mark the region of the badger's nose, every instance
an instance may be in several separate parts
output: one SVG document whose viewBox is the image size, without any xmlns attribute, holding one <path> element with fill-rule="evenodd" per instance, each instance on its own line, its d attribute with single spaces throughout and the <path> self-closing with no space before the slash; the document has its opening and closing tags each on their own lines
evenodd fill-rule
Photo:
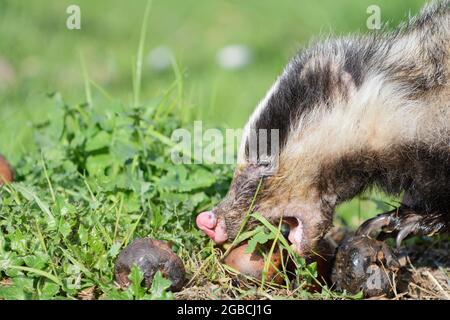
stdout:
<svg viewBox="0 0 450 320">
<path fill-rule="evenodd" d="M 217 220 L 215 214 L 211 211 L 207 211 L 199 214 L 196 219 L 197 226 L 201 229 L 205 228 L 210 229 L 214 229 L 217 223 Z"/>
<path fill-rule="evenodd" d="M 217 219 L 216 215 L 211 211 L 206 211 L 208 212 L 203 212 L 198 215 L 196 219 L 196 223 L 199 229 L 203 231 L 207 235 L 214 241 L 219 244 L 225 242 L 228 237 L 226 231 L 225 223 L 221 219 Z"/>
</svg>

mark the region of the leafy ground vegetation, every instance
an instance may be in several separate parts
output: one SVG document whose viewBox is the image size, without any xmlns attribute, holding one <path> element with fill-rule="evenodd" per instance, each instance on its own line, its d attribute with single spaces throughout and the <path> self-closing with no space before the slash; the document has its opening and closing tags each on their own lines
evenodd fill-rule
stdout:
<svg viewBox="0 0 450 320">
<path fill-rule="evenodd" d="M 205 243 L 203 235 L 194 226 L 193 214 L 202 208 L 209 207 L 223 195 L 230 180 L 231 169 L 223 166 L 216 167 L 173 165 L 168 152 L 172 142 L 168 137 L 173 129 L 180 126 L 180 122 L 169 114 L 157 103 L 148 107 L 98 113 L 88 105 L 67 106 L 55 93 L 59 117 L 50 123 L 35 124 L 36 141 L 41 151 L 25 157 L 17 164 L 16 183 L 2 188 L 0 204 L 2 209 L 0 215 L 1 271 L 15 285 L 0 288 L 0 295 L 6 298 L 45 298 L 61 296 L 75 297 L 87 289 L 95 287 L 100 293 L 109 297 L 121 296 L 114 288 L 112 279 L 113 263 L 120 249 L 134 238 L 148 236 L 169 241 L 180 255 L 187 257 Z"/>
<path fill-rule="evenodd" d="M 133 75 L 133 91 L 129 92 L 129 79 L 119 76 L 110 84 L 90 78 L 90 74 L 105 74 L 91 69 L 90 65 L 101 65 L 103 55 L 94 59 L 87 53 L 80 63 L 78 52 L 68 68 L 59 66 L 57 60 L 73 54 L 72 45 L 60 44 L 67 39 L 67 33 L 60 31 L 48 48 L 40 46 L 39 50 L 53 50 L 57 55 L 47 54 L 48 61 L 39 74 L 42 79 L 38 84 L 30 78 L 15 89 L 2 94 L 2 106 L 23 105 L 25 109 L 3 108 L 1 113 L 0 142 L 1 152 L 14 155 L 12 163 L 16 171 L 16 183 L 0 187 L 0 299 L 307 299 L 359 299 L 363 296 L 334 292 L 331 288 L 318 286 L 316 265 L 307 263 L 292 252 L 276 226 L 271 225 L 256 213 L 248 212 L 260 221 L 260 227 L 250 233 L 243 230 L 238 240 L 247 240 L 253 248 L 271 241 L 275 243 L 267 254 L 271 255 L 276 246 L 290 257 L 296 269 L 289 277 L 283 267 L 279 272 L 287 284 L 280 285 L 268 281 L 237 278 L 233 271 L 221 262 L 224 252 L 214 246 L 195 226 L 195 213 L 211 208 L 226 194 L 234 170 L 232 165 L 192 165 L 174 164 L 170 157 L 175 143 L 169 138 L 175 128 L 191 128 L 192 120 L 200 117 L 192 106 L 192 97 L 200 95 L 194 90 L 186 91 L 191 82 L 216 94 L 199 100 L 201 105 L 218 105 L 220 110 L 212 109 L 209 113 L 222 120 L 227 116 L 244 119 L 250 110 L 242 112 L 242 106 L 253 106 L 270 83 L 286 59 L 278 53 L 283 44 L 275 30 L 290 30 L 293 38 L 296 30 L 281 24 L 255 36 L 250 27 L 260 25 L 274 9 L 268 2 L 259 7 L 261 15 L 252 14 L 253 7 L 245 5 L 245 13 L 254 20 L 237 18 L 234 34 L 238 33 L 257 50 L 255 66 L 240 72 L 222 75 L 209 64 L 198 57 L 198 51 L 211 53 L 220 42 L 206 48 L 207 42 L 198 43 L 191 39 L 208 38 L 204 30 L 211 12 L 224 12 L 208 2 L 208 6 L 196 6 L 196 22 L 188 26 L 201 37 L 174 33 L 171 43 L 186 43 L 190 73 L 173 61 L 173 71 L 151 76 L 142 71 L 145 33 L 142 27 Z M 172 293 L 167 290 L 170 284 L 161 274 L 157 274 L 151 288 L 147 290 L 141 287 L 143 273 L 135 267 L 130 274 L 131 286 L 125 290 L 119 289 L 113 278 L 114 262 L 121 250 L 135 238 L 150 237 L 167 241 L 184 262 L 187 273 L 187 282 L 182 292 Z M 394 297 L 427 299 L 450 298 L 448 238 L 429 239 L 411 239 L 406 243 L 410 258 L 404 285 Z M 12 61 L 24 52 L 32 52 L 34 40 L 43 38 L 39 32 L 54 32 L 54 18 L 42 29 L 34 28 L 23 15 L 17 20 L 16 4 L 0 1 L 4 6 L 2 23 L 11 30 L 0 45 L 2 49 L 17 48 L 6 57 Z M 398 200 L 374 193 L 368 193 L 338 208 L 336 224 L 346 228 L 353 228 L 377 212 L 388 210 Z M 155 8 L 164 7 L 165 14 L 150 16 L 148 24 L 161 35 L 164 30 L 158 30 L 168 12 L 187 12 L 191 6 L 183 3 L 181 11 L 171 10 L 179 1 L 155 2 Z M 113 21 L 116 27 L 111 34 L 119 34 L 125 42 L 129 34 L 139 34 L 126 29 L 129 23 L 117 18 L 123 12 L 121 8 L 106 12 L 104 22 Z M 88 44 L 106 41 L 103 45 L 117 43 L 102 32 L 98 24 L 79 39 Z M 59 89 L 66 93 L 70 89 L 70 99 L 58 92 L 48 94 L 45 101 L 32 98 L 29 88 L 42 90 Z M 129 68 L 131 52 L 128 45 L 113 47 L 122 53 L 119 66 Z M 280 18 L 291 12 L 294 4 L 289 1 L 276 9 Z M 343 31 L 354 30 L 343 22 L 361 16 L 353 14 L 342 17 Z M 132 97 L 129 102 L 112 96 L 111 92 L 116 90 Z M 218 40 L 224 31 L 218 27 L 210 33 Z M 141 14 L 145 2 L 128 8 Z M 291 40 L 284 40 L 284 53 L 291 51 Z M 85 14 L 92 19 L 101 12 L 93 9 Z M 250 91 L 242 92 L 242 83 L 252 83 Z M 189 45 L 194 41 L 202 50 L 193 50 Z M 27 38 L 32 38 L 13 46 L 17 38 Z M 304 17 L 288 20 L 295 26 Z M 14 21 L 21 21 L 23 27 L 14 27 Z M 309 17 L 311 25 L 321 20 Z M 246 29 L 239 21 L 250 21 Z M 34 15 L 38 16 L 41 8 L 36 7 Z M 105 90 L 99 83 L 107 85 L 110 90 Z M 222 78 L 219 85 L 213 79 Z M 74 68 L 78 77 L 72 78 Z M 354 5 L 346 2 L 349 10 Z M 195 66 L 203 67 L 199 73 Z"/>
</svg>

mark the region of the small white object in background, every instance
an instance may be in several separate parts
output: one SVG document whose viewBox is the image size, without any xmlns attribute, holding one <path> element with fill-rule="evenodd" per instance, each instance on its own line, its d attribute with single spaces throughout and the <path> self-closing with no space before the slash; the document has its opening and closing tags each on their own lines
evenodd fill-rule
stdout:
<svg viewBox="0 0 450 320">
<path fill-rule="evenodd" d="M 217 62 L 222 68 L 227 69 L 233 69 L 235 70 L 240 69 L 246 66 L 251 62 L 252 58 L 252 54 L 250 49 L 248 46 L 241 44 L 234 44 L 236 45 L 231 45 L 224 47 L 218 52 L 217 57 Z"/>
<path fill-rule="evenodd" d="M 171 49 L 165 46 L 161 46 L 154 48 L 148 53 L 147 58 L 147 62 L 149 66 L 153 69 L 157 71 L 164 71 L 170 68 L 171 68 L 172 60 L 172 54 L 173 56 Z"/>
</svg>

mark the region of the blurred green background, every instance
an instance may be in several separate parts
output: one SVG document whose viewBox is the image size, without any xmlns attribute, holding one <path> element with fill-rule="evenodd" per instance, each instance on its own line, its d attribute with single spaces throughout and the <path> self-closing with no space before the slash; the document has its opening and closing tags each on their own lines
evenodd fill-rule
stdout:
<svg viewBox="0 0 450 320">
<path fill-rule="evenodd" d="M 334 0 L 312 1 L 285 0 L 277 1 L 253 0 L 153 0 L 149 18 L 145 48 L 142 91 L 143 100 L 150 99 L 164 91 L 174 79 L 172 69 L 156 70 L 149 63 L 151 49 L 163 46 L 170 49 L 184 72 L 185 99 L 195 116 L 212 125 L 241 127 L 254 107 L 280 72 L 290 56 L 313 39 L 323 35 L 353 32 L 366 32 L 367 6 L 375 4 L 380 7 L 382 20 L 392 26 L 414 13 L 424 4 L 422 0 L 395 1 L 355 0 Z M 27 1 L 23 0 L 0 0 L 0 151 L 14 158 L 31 147 L 29 120 L 51 118 L 52 102 L 46 98 L 46 93 L 60 91 L 69 103 L 85 102 L 83 75 L 80 59 L 82 53 L 90 77 L 113 97 L 126 103 L 130 101 L 132 90 L 132 65 L 136 55 L 146 0 L 121 1 L 101 0 L 93 1 L 53 0 Z M 221 48 L 233 44 L 241 44 L 248 47 L 252 55 L 251 62 L 239 69 L 224 69 L 218 65 L 216 57 Z M 80 5 L 81 12 L 81 30 L 66 29 L 67 7 L 72 4 Z M 94 99 L 99 99 L 99 91 L 93 90 Z M 108 106 L 102 99 L 97 104 Z"/>
<path fill-rule="evenodd" d="M 418 11 L 425 1 L 421 0 L 333 0 L 311 1 L 287 0 L 154 0 L 150 12 L 145 45 L 141 96 L 143 103 L 162 94 L 175 79 L 173 69 L 162 59 L 156 67 L 154 60 L 170 50 L 184 74 L 184 95 L 185 107 L 194 119 L 201 119 L 209 126 L 243 127 L 248 116 L 292 55 L 311 40 L 330 34 L 339 35 L 351 32 L 367 32 L 366 21 L 369 15 L 366 11 L 369 5 L 380 6 L 382 22 L 392 27 Z M 31 121 L 44 121 L 52 118 L 53 101 L 47 98 L 47 93 L 59 91 L 68 103 L 86 102 L 81 55 L 90 78 L 110 95 L 114 102 L 105 99 L 100 90 L 94 88 L 92 93 L 96 108 L 109 108 L 120 101 L 126 105 L 132 101 L 132 67 L 136 57 L 146 0 L 121 1 L 101 0 L 46 0 L 36 1 L 14 0 L 0 0 L 0 151 L 14 162 L 23 154 L 33 149 Z M 220 66 L 216 56 L 225 46 L 239 44 L 250 52 L 251 59 L 240 68 L 228 69 Z M 77 4 L 81 9 L 81 30 L 66 29 L 67 6 Z M 360 208 L 362 203 L 352 203 Z M 371 200 L 367 205 L 376 206 Z"/>
</svg>

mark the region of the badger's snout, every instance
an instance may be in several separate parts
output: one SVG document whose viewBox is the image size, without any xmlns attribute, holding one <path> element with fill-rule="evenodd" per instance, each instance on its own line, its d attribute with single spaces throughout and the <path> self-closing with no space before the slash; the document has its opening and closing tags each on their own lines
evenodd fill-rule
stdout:
<svg viewBox="0 0 450 320">
<path fill-rule="evenodd" d="M 199 229 L 203 231 L 207 235 L 215 242 L 218 244 L 224 243 L 228 238 L 225 222 L 223 219 L 217 217 L 213 211 L 207 211 L 199 214 L 196 219 L 196 223 Z"/>
<path fill-rule="evenodd" d="M 196 219 L 196 223 L 199 229 L 203 231 L 208 236 L 217 244 L 222 244 L 227 241 L 229 237 L 227 231 L 227 227 L 223 218 L 219 217 L 212 211 L 207 211 L 199 214 Z M 304 253 L 301 245 L 303 236 L 303 225 L 300 219 L 299 219 L 293 217 L 283 218 L 282 233 L 292 245 L 294 250 L 302 255 Z"/>
</svg>

